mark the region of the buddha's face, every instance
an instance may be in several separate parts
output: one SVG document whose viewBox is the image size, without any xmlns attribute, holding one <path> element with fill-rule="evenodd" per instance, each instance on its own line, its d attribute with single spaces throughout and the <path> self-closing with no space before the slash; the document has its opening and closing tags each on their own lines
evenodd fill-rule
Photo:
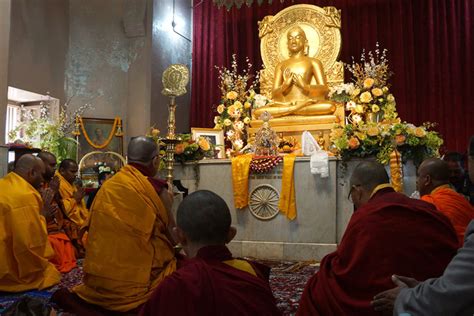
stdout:
<svg viewBox="0 0 474 316">
<path fill-rule="evenodd" d="M 287 42 L 290 55 L 303 51 L 307 40 L 304 32 L 301 28 L 297 27 L 298 28 L 293 28 L 288 31 L 287 36 Z"/>
</svg>

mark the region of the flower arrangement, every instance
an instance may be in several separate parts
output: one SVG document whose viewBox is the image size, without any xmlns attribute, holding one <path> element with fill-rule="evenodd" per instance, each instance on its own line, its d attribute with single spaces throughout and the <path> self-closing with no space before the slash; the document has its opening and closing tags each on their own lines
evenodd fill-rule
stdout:
<svg viewBox="0 0 474 316">
<path fill-rule="evenodd" d="M 364 51 L 361 56 L 361 63 L 353 63 L 347 67 L 353 75 L 353 83 L 339 85 L 331 89 L 331 99 L 337 102 L 346 102 L 346 110 L 350 111 L 347 124 L 343 126 L 338 125 L 333 128 L 330 138 L 332 143 L 331 148 L 333 152 L 339 155 L 344 161 L 354 157 L 361 157 L 375 156 L 381 164 L 389 164 L 390 156 L 395 149 L 402 155 L 402 161 L 413 159 L 415 165 L 419 165 L 425 158 L 439 156 L 439 149 L 443 142 L 438 133 L 433 130 L 434 124 L 428 123 L 418 126 L 401 121 L 396 110 L 396 105 L 394 95 L 390 94 L 387 82 L 391 75 L 385 49 L 381 53 L 377 43 L 376 53 L 369 52 L 367 58 Z M 374 114 L 379 115 L 377 119 L 372 118 Z"/>
<path fill-rule="evenodd" d="M 76 153 L 77 143 L 75 139 L 69 136 L 73 131 L 76 116 L 81 116 L 86 110 L 94 108 L 91 104 L 84 104 L 72 113 L 67 112 L 71 98 L 60 108 L 59 119 L 53 119 L 50 113 L 50 102 L 46 101 L 40 102 L 40 113 L 39 117 L 34 117 L 33 112 L 25 107 L 21 106 L 20 120 L 19 125 L 8 133 L 9 140 L 17 142 L 19 141 L 44 150 L 49 151 L 55 155 L 59 162 L 67 158 L 72 159 L 76 159 Z"/>
<path fill-rule="evenodd" d="M 255 92 L 258 82 L 258 74 L 254 77 L 251 73 L 252 64 L 250 63 L 248 58 L 246 58 L 247 68 L 239 75 L 235 53 L 232 57 L 232 64 L 231 69 L 215 66 L 218 70 L 220 83 L 219 87 L 222 95 L 220 104 L 215 108 L 218 115 L 214 117 L 215 128 L 224 130 L 225 137 L 232 145 L 232 152 L 238 152 L 245 146 L 246 140 L 246 129 L 251 121 L 251 110 L 255 101 L 261 106 L 266 105 L 266 101 L 261 98 L 261 96 L 257 96 Z"/>
<path fill-rule="evenodd" d="M 200 160 L 206 157 L 209 158 L 213 158 L 215 154 L 215 146 L 205 137 L 200 137 L 196 140 L 193 140 L 191 134 L 181 134 L 177 136 L 183 141 L 175 146 L 175 161 L 183 163 L 190 161 L 195 161 Z"/>
<path fill-rule="evenodd" d="M 346 103 L 346 110 L 350 112 L 348 116 L 348 120 L 357 124 L 363 121 L 380 121 L 382 117 L 385 117 L 385 112 L 392 113 L 395 111 L 395 97 L 389 92 L 388 80 L 392 74 L 389 69 L 386 49 L 381 50 L 377 42 L 375 53 L 370 50 L 366 56 L 365 50 L 361 53 L 360 63 L 353 60 L 352 64 L 347 65 L 347 69 L 352 73 L 353 79 L 353 83 L 340 84 L 330 89 L 329 96 L 333 101 L 337 102 Z"/>
</svg>

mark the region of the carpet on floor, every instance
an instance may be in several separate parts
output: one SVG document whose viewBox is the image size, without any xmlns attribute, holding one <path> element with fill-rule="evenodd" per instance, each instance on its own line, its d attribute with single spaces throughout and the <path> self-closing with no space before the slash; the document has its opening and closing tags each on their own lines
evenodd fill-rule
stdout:
<svg viewBox="0 0 474 316">
<path fill-rule="evenodd" d="M 272 268 L 270 276 L 270 285 L 277 302 L 277 306 L 281 310 L 283 315 L 294 315 L 298 307 L 298 303 L 307 280 L 316 272 L 319 266 L 313 262 L 299 262 L 263 261 L 259 260 Z M 71 288 L 80 283 L 82 279 L 82 265 L 80 261 L 78 267 L 63 275 L 60 284 L 57 285 L 47 290 L 39 291 L 31 291 L 12 294 L 0 293 L 0 316 L 7 309 L 16 302 L 27 296 L 37 299 L 48 305 L 52 293 L 61 288 Z"/>
</svg>

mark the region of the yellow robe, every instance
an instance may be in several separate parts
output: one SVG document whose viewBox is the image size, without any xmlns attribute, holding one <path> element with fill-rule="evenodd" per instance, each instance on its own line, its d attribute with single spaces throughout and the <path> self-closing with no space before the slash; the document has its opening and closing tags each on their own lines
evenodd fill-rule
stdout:
<svg viewBox="0 0 474 316">
<path fill-rule="evenodd" d="M 109 310 L 123 312 L 133 309 L 146 302 L 157 285 L 168 275 L 176 270 L 176 261 L 173 247 L 166 235 L 168 220 L 167 212 L 161 200 L 146 176 L 134 167 L 127 165 L 118 173 L 102 186 L 94 200 L 91 211 L 88 240 L 84 265 L 84 274 L 83 283 L 72 290 L 87 302 L 98 305 Z"/>
<path fill-rule="evenodd" d="M 45 219 L 40 213 L 43 203 L 40 194 L 25 180 L 16 173 L 12 172 L 0 180 L 0 291 L 11 292 L 17 292 L 35 289 L 44 289 L 59 283 L 61 276 L 52 263 L 47 260 L 54 257 L 54 252 L 49 243 Z"/>
<path fill-rule="evenodd" d="M 55 175 L 58 176 L 60 181 L 59 192 L 61 196 L 64 207 L 64 210 L 68 218 L 76 224 L 81 227 L 84 225 L 87 220 L 89 213 L 87 209 L 85 204 L 84 199 L 79 203 L 74 199 L 73 195 L 76 190 L 75 186 L 71 184 L 57 171 Z"/>
</svg>

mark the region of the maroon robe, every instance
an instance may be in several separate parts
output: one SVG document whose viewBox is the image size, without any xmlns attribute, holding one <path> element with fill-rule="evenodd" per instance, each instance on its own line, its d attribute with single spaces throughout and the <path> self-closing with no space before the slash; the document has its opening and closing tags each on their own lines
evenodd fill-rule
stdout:
<svg viewBox="0 0 474 316">
<path fill-rule="evenodd" d="M 370 302 L 376 294 L 394 287 L 390 277 L 394 274 L 412 277 L 420 280 L 440 276 L 451 259 L 456 253 L 458 243 L 455 231 L 447 218 L 435 209 L 433 205 L 420 200 L 415 200 L 395 192 L 390 187 L 379 191 L 364 205 L 354 213 L 337 250 L 323 258 L 318 272 L 307 283 L 301 299 L 297 315 L 382 315 L 372 309 Z"/>
<path fill-rule="evenodd" d="M 232 267 L 222 262 L 233 259 L 229 250 L 224 246 L 209 246 L 200 249 L 196 257 L 187 261 L 184 266 L 163 280 L 159 285 L 148 302 L 144 306 L 140 315 L 274 315 L 282 315 L 277 308 L 268 282 L 255 265 L 252 265 L 258 276 L 253 275 L 249 273 Z"/>
</svg>

